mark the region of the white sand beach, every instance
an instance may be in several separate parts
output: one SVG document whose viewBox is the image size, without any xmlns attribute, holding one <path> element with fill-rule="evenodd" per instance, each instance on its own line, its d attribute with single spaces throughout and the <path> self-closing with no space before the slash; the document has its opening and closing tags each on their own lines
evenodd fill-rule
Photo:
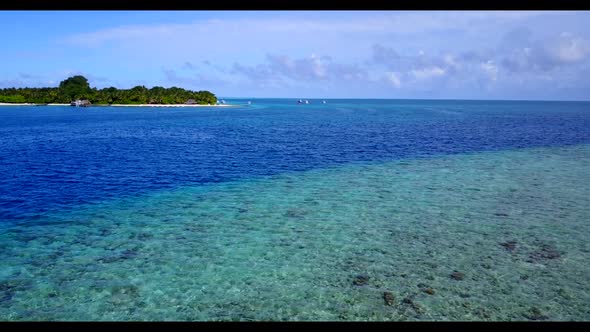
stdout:
<svg viewBox="0 0 590 332">
<path fill-rule="evenodd" d="M 32 103 L 0 103 L 0 106 L 34 106 L 38 104 Z"/>
<path fill-rule="evenodd" d="M 237 106 L 239 105 L 221 104 L 210 105 L 196 104 L 113 104 L 109 106 L 116 107 L 226 107 Z"/>
<path fill-rule="evenodd" d="M 195 104 L 117 104 L 107 105 L 97 104 L 92 106 L 99 106 L 122 107 L 227 107 L 238 106 L 240 105 L 222 104 L 209 105 Z M 25 103 L 0 103 L 0 106 L 26 106 L 45 105 L 45 104 Z M 47 106 L 70 106 L 70 104 L 54 103 L 49 103 L 51 104 L 46 104 Z"/>
</svg>

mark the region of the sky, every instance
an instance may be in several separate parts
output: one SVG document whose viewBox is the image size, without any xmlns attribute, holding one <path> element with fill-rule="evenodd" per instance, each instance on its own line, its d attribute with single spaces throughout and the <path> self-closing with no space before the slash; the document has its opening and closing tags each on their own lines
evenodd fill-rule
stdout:
<svg viewBox="0 0 590 332">
<path fill-rule="evenodd" d="M 171 87 L 176 86 L 192 90 L 208 90 L 220 97 L 283 98 L 376 98 L 401 99 L 590 100 L 590 11 L 260 11 L 0 11 L 0 87 L 54 87 L 72 75 L 84 75 L 93 87 L 131 88 L 138 85 Z"/>
</svg>

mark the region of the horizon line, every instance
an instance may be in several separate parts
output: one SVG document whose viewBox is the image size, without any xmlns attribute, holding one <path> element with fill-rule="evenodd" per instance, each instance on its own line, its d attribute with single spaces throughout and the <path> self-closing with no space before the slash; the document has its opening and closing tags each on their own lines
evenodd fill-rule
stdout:
<svg viewBox="0 0 590 332">
<path fill-rule="evenodd" d="M 241 97 L 215 96 L 219 99 L 292 99 L 297 100 L 301 99 L 312 100 L 425 100 L 440 101 L 440 100 L 447 101 L 510 101 L 537 102 L 590 102 L 590 99 L 584 100 L 573 99 L 569 100 L 547 99 L 479 99 L 457 98 L 385 98 L 347 97 L 331 97 L 327 98 L 313 97 Z"/>
</svg>

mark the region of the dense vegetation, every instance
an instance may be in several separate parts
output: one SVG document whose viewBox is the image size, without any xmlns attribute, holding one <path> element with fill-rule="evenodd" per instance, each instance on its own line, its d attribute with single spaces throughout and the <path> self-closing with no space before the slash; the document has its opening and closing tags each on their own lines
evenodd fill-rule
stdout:
<svg viewBox="0 0 590 332">
<path fill-rule="evenodd" d="M 176 87 L 166 88 L 157 86 L 149 89 L 144 86 L 137 86 L 131 89 L 119 89 L 112 87 L 101 89 L 91 88 L 86 78 L 82 76 L 78 75 L 69 78 L 61 82 L 57 88 L 14 88 L 0 89 L 0 102 L 9 103 L 35 103 L 39 104 L 56 103 L 69 103 L 74 100 L 79 99 L 87 99 L 93 104 L 183 104 L 192 99 L 199 104 L 215 104 L 217 100 L 216 96 L 208 91 L 191 91 Z"/>
</svg>

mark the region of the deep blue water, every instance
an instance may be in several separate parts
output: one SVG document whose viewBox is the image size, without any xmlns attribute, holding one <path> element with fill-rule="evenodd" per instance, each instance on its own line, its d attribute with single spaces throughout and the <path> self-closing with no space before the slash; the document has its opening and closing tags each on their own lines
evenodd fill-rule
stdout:
<svg viewBox="0 0 590 332">
<path fill-rule="evenodd" d="M 178 186 L 234 180 L 246 177 L 276 174 L 281 172 L 306 170 L 350 162 L 392 160 L 399 158 L 530 147 L 571 145 L 590 142 L 590 102 L 432 101 L 390 100 L 328 100 L 327 105 L 314 100 L 310 105 L 296 105 L 294 100 L 268 99 L 253 99 L 252 105 L 246 106 L 243 100 L 227 100 L 245 106 L 233 108 L 170 109 L 97 107 L 85 109 L 66 107 L 0 107 L 0 221 L 25 220 L 39 217 L 45 212 L 71 208 L 80 204 L 90 203 Z"/>
</svg>

